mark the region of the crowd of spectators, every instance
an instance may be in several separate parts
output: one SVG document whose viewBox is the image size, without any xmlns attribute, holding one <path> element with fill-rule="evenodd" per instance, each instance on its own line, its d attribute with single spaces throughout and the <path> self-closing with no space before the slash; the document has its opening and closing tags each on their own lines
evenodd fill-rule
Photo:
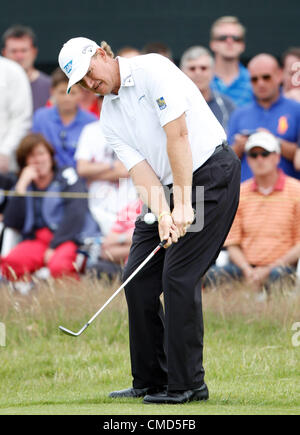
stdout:
<svg viewBox="0 0 300 435">
<path fill-rule="evenodd" d="M 103 98 L 77 85 L 73 86 L 70 93 L 66 94 L 68 79 L 59 67 L 49 76 L 35 67 L 38 50 L 36 36 L 31 28 L 19 25 L 6 30 L 2 38 L 2 55 L 0 59 L 0 188 L 7 192 L 11 189 L 16 195 L 1 195 L 0 208 L 3 230 L 2 235 L 11 229 L 19 233 L 22 241 L 0 257 L 1 280 L 17 283 L 31 280 L 32 274 L 44 267 L 52 277 L 71 276 L 78 280 L 81 272 L 95 271 L 99 278 L 104 273 L 111 277 L 121 272 L 129 253 L 135 220 L 142 212 L 142 206 L 126 169 L 105 141 L 99 122 Z M 207 273 L 205 285 L 215 285 L 219 280 L 244 279 L 256 290 L 286 276 L 293 276 L 300 254 L 300 138 L 300 47 L 289 47 L 279 60 L 271 54 L 258 53 L 244 66 L 240 60 L 246 49 L 246 27 L 235 17 L 220 17 L 211 27 L 209 48 L 199 45 L 187 48 L 179 60 L 179 67 L 195 84 L 228 135 L 228 141 L 242 162 L 240 205 L 231 230 L 224 246 L 229 256 L 228 262 L 222 267 L 216 263 Z M 141 50 L 131 46 L 121 47 L 115 55 L 128 58 L 155 52 L 174 61 L 171 49 L 162 42 L 150 42 Z M 81 270 L 75 262 L 80 252 L 86 259 Z"/>
</svg>

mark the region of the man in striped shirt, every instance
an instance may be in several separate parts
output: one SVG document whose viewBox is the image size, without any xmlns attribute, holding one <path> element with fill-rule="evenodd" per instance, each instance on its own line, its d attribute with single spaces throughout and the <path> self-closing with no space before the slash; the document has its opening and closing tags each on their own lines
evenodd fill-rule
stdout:
<svg viewBox="0 0 300 435">
<path fill-rule="evenodd" d="M 266 282 L 272 282 L 286 275 L 295 272 L 295 266 L 300 256 L 300 181 L 286 175 L 278 166 L 280 159 L 280 148 L 279 141 L 270 133 L 263 131 L 250 136 L 245 149 L 249 165 L 255 177 L 241 184 L 240 204 L 233 225 L 225 243 L 231 261 L 222 269 L 214 265 L 208 273 L 208 279 L 215 281 L 217 276 L 224 274 L 233 276 L 237 278 L 244 278 L 258 290 Z"/>
</svg>

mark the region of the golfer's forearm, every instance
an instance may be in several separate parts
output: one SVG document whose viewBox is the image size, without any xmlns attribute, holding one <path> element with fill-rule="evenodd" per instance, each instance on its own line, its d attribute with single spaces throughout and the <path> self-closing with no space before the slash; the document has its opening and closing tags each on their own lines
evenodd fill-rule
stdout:
<svg viewBox="0 0 300 435">
<path fill-rule="evenodd" d="M 167 142 L 167 150 L 173 177 L 173 184 L 174 206 L 181 204 L 190 204 L 191 200 L 191 192 L 193 168 L 192 154 L 188 138 L 188 136 L 184 134 L 174 138 L 169 138 Z"/>
<path fill-rule="evenodd" d="M 157 217 L 163 212 L 170 212 L 170 208 L 165 195 L 164 189 L 155 173 L 148 163 L 144 160 L 132 168 L 129 172 L 132 179 L 141 199 L 151 210 Z"/>
</svg>

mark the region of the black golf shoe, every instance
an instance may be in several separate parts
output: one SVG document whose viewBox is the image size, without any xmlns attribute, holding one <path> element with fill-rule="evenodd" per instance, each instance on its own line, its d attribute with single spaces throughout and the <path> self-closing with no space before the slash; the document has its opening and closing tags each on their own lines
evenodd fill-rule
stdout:
<svg viewBox="0 0 300 435">
<path fill-rule="evenodd" d="M 183 391 L 166 391 L 158 393 L 145 395 L 143 403 L 148 404 L 182 404 L 187 402 L 208 400 L 209 396 L 209 392 L 207 387 L 205 383 L 202 386 L 196 389 Z"/>
<path fill-rule="evenodd" d="M 151 395 L 153 394 L 162 393 L 166 391 L 166 387 L 149 387 L 140 389 L 136 388 L 130 388 L 118 391 L 111 392 L 109 395 L 110 398 L 138 398 L 146 396 L 147 394 Z"/>
</svg>

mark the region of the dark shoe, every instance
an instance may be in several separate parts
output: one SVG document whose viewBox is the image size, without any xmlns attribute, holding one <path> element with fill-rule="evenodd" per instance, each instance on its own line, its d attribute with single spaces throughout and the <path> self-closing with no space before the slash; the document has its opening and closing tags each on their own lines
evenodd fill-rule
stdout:
<svg viewBox="0 0 300 435">
<path fill-rule="evenodd" d="M 152 394 L 147 394 L 144 398 L 143 403 L 148 404 L 181 404 L 192 401 L 197 401 L 208 400 L 209 396 L 208 388 L 205 383 L 202 386 L 196 389 L 183 391 L 177 391 L 167 392 Z"/>
<path fill-rule="evenodd" d="M 146 396 L 147 394 L 151 395 L 152 394 L 161 393 L 166 390 L 166 387 L 149 387 L 141 389 L 135 388 L 130 388 L 118 391 L 111 392 L 109 395 L 110 398 L 137 398 Z"/>
</svg>

